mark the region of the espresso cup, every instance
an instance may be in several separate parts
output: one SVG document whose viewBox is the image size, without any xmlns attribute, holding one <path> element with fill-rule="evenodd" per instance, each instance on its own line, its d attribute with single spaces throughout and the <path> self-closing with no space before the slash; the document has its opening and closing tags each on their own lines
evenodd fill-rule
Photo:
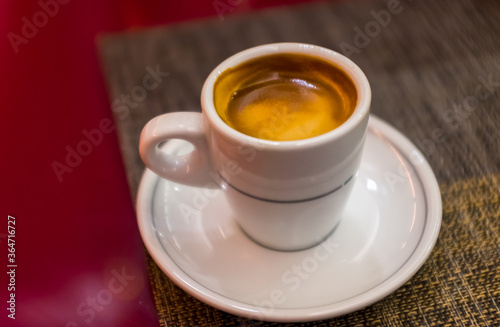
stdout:
<svg viewBox="0 0 500 327">
<path fill-rule="evenodd" d="M 152 119 L 143 129 L 139 147 L 141 158 L 149 169 L 170 181 L 199 187 L 220 188 L 227 200 L 229 214 L 234 218 L 246 235 L 259 244 L 275 250 L 292 251 L 304 249 L 316 245 L 330 235 L 341 219 L 359 168 L 368 123 L 371 93 L 367 78 L 358 66 L 341 54 L 319 46 L 296 43 L 278 43 L 254 47 L 232 56 L 216 67 L 208 77 L 202 89 L 201 100 L 202 113 L 184 112 L 168 113 Z M 307 121 L 312 114 L 296 113 L 297 101 L 305 101 L 310 109 L 336 107 L 329 102 L 332 91 L 340 101 L 350 101 L 348 114 L 334 125 L 323 124 L 331 115 L 320 114 L 317 122 L 311 123 Z M 170 139 L 182 139 L 195 146 L 191 153 L 179 156 L 163 152 L 159 146 Z M 265 126 L 252 133 L 252 126 L 243 128 L 230 119 L 237 114 L 226 114 L 231 106 L 236 106 L 235 113 L 255 107 L 257 111 L 235 118 L 246 126 L 246 119 L 256 126 Z M 271 125 L 265 125 L 265 121 L 254 118 L 271 110 Z M 338 85 L 329 83 L 346 77 L 347 90 L 338 89 Z M 298 119 L 287 133 L 282 133 L 293 119 Z M 282 106 L 293 107 L 292 113 L 285 112 Z M 327 73 L 318 75 L 310 74 L 310 70 Z M 249 68 L 241 74 L 234 73 L 244 68 Z M 231 73 L 228 84 L 222 82 Z M 286 139 L 273 139 L 278 134 Z M 270 67 L 270 62 L 275 62 L 277 66 Z"/>
</svg>

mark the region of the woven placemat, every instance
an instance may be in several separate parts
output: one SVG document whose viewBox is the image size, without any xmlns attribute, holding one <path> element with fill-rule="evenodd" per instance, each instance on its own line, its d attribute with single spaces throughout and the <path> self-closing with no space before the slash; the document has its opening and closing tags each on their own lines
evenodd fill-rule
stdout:
<svg viewBox="0 0 500 327">
<path fill-rule="evenodd" d="M 172 26 L 104 36 L 99 39 L 100 54 L 117 127 L 131 193 L 134 199 L 144 167 L 137 150 L 140 131 L 149 119 L 166 112 L 181 111 L 199 111 L 200 93 L 204 80 L 216 65 L 234 53 L 256 45 L 274 42 L 302 42 L 320 45 L 346 54 L 363 69 L 371 83 L 373 95 L 372 112 L 402 131 L 420 148 L 434 170 L 441 188 L 443 203 L 443 224 L 436 246 L 427 262 L 405 285 L 384 299 L 362 310 L 332 320 L 301 324 L 301 326 L 500 326 L 500 131 L 500 3 L 495 1 L 450 0 L 442 1 L 374 1 L 324 2 L 274 9 L 251 14 L 227 16 Z M 193 298 L 175 285 L 148 256 L 150 276 L 161 326 L 274 326 L 279 324 L 247 320 L 215 309 Z"/>
</svg>

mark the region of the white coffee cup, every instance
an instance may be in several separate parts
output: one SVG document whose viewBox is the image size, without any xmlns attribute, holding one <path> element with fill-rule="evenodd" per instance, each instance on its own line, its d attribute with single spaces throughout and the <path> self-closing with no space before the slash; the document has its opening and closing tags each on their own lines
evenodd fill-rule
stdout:
<svg viewBox="0 0 500 327">
<path fill-rule="evenodd" d="M 337 52 L 317 46 L 297 43 L 277 43 L 255 47 L 239 53 L 222 62 L 209 76 L 204 84 L 201 96 L 202 113 L 188 112 L 168 113 L 152 119 L 143 129 L 139 146 L 141 157 L 147 167 L 160 176 L 174 182 L 203 187 L 221 187 L 232 210 L 232 215 L 246 234 L 256 242 L 272 249 L 289 251 L 305 249 L 317 244 L 329 235 L 340 221 L 360 164 L 369 115 L 371 92 L 368 81 L 361 69 L 350 60 Z M 356 88 L 358 98 L 356 107 L 348 120 L 334 130 L 318 136 L 296 141 L 271 141 L 252 137 L 239 132 L 227 125 L 218 115 L 213 102 L 214 84 L 220 73 L 256 57 L 279 53 L 295 53 L 315 56 L 333 64 L 343 70 L 352 80 Z M 170 155 L 160 150 L 160 144 L 171 139 L 181 139 L 191 143 L 195 147 L 191 153 L 181 156 Z"/>
</svg>

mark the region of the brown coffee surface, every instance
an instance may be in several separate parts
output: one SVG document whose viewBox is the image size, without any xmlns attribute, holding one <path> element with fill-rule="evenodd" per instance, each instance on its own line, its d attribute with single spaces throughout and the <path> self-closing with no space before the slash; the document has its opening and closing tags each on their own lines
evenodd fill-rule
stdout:
<svg viewBox="0 0 500 327">
<path fill-rule="evenodd" d="M 324 134 L 343 124 L 351 115 L 357 103 L 357 93 L 354 83 L 344 71 L 323 59 L 303 54 L 277 54 L 259 57 L 224 71 L 217 79 L 214 86 L 214 104 L 219 115 L 226 124 L 238 131 L 257 138 L 276 141 L 300 140 Z"/>
</svg>

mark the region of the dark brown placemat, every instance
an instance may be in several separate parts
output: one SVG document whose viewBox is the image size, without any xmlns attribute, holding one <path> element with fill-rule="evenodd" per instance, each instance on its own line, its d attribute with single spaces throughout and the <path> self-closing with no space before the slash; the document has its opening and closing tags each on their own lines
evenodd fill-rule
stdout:
<svg viewBox="0 0 500 327">
<path fill-rule="evenodd" d="M 300 325 L 307 326 L 500 326 L 500 172 L 500 3 L 496 1 L 449 0 L 441 1 L 376 1 L 323 2 L 270 10 L 251 14 L 226 17 L 103 37 L 99 40 L 100 52 L 132 195 L 134 199 L 144 167 L 137 150 L 140 131 L 149 119 L 166 112 L 179 111 L 199 111 L 200 92 L 204 80 L 216 65 L 234 53 L 259 44 L 284 41 L 317 44 L 346 54 L 364 70 L 371 84 L 373 93 L 372 112 L 402 131 L 422 150 L 435 172 L 441 187 L 443 202 L 443 224 L 437 244 L 429 259 L 415 276 L 402 287 L 384 299 L 360 311 L 330 320 Z M 161 324 L 171 326 L 264 326 L 279 325 L 246 320 L 217 310 L 198 301 L 173 284 L 149 257 L 150 276 Z"/>
</svg>

